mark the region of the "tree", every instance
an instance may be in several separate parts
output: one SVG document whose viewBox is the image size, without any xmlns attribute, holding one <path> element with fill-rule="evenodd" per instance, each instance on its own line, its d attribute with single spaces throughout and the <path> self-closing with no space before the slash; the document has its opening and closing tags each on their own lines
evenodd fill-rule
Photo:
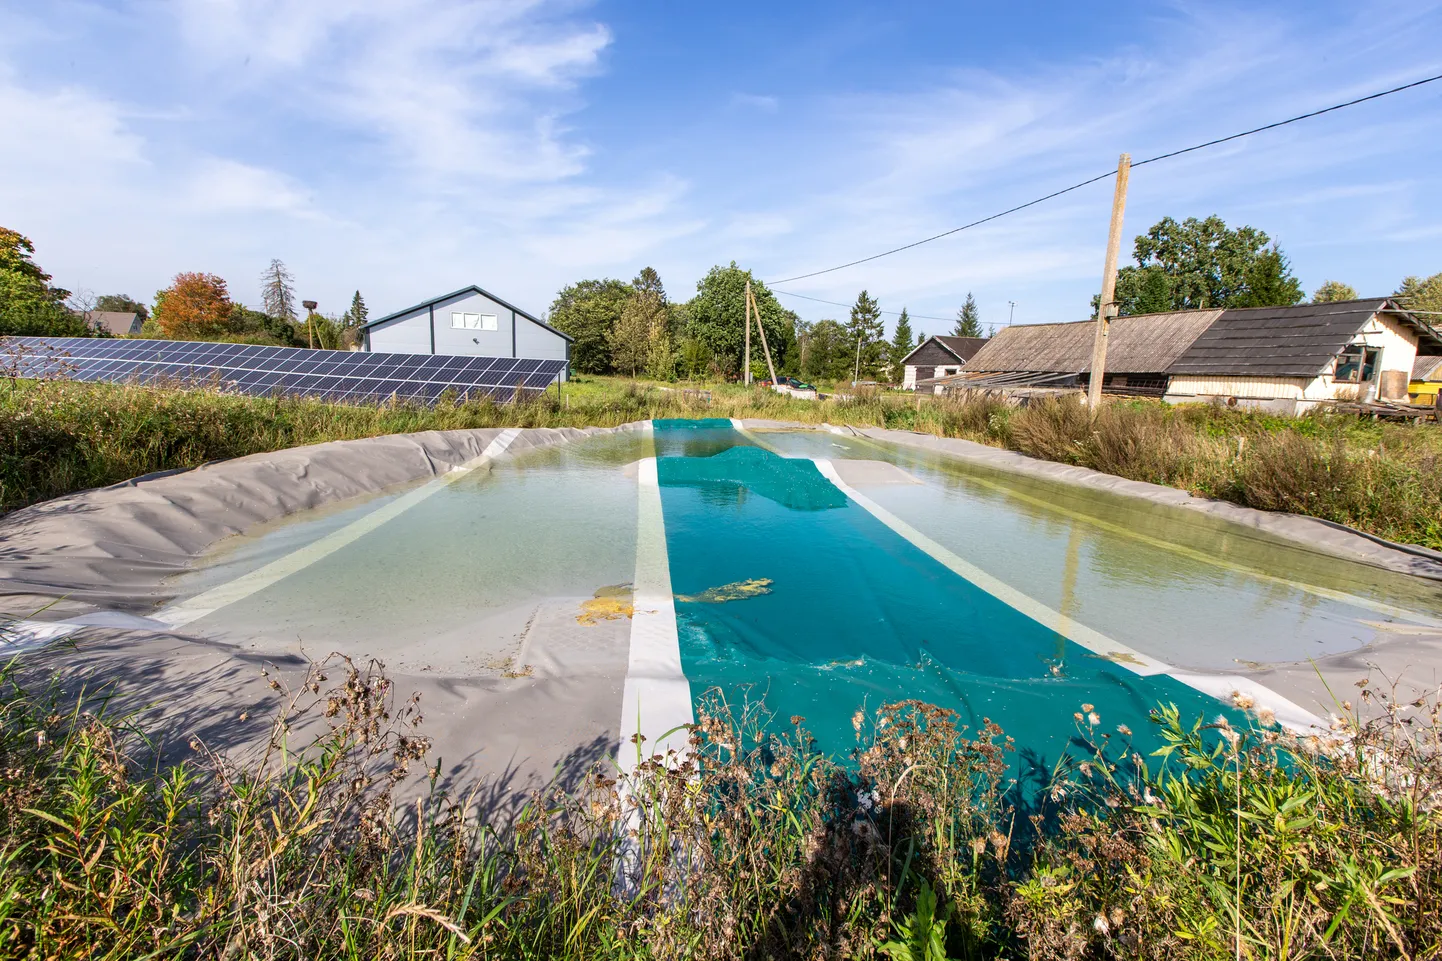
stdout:
<svg viewBox="0 0 1442 961">
<path fill-rule="evenodd" d="M 852 370 L 854 380 L 876 377 L 882 364 L 885 344 L 879 305 L 864 289 L 851 309 L 847 331 L 850 348 L 854 351 Z"/>
<path fill-rule="evenodd" d="M 894 380 L 900 380 L 899 375 L 904 369 L 903 360 L 914 350 L 913 341 L 913 334 L 907 310 L 904 306 L 902 311 L 897 321 L 890 350 L 889 367 L 890 376 Z"/>
<path fill-rule="evenodd" d="M 1249 226 L 1230 229 L 1218 215 L 1201 220 L 1191 217 L 1180 223 L 1170 217 L 1164 218 L 1133 243 L 1135 264 L 1118 271 L 1116 296 L 1119 312 L 1124 315 L 1163 311 L 1243 306 L 1270 306 L 1294 304 L 1303 298 L 1299 282 L 1290 273 L 1286 258 L 1266 233 Z M 1097 297 L 1092 298 L 1092 317 L 1097 310 Z"/>
<path fill-rule="evenodd" d="M 354 294 L 350 307 L 343 316 L 343 323 L 349 327 L 361 327 L 367 322 L 368 314 L 368 309 L 358 289 Z"/>
<path fill-rule="evenodd" d="M 43 336 L 87 336 L 95 333 L 83 316 L 69 309 L 65 302 L 70 296 L 69 291 L 50 285 L 51 276 L 33 262 L 34 245 L 27 237 L 7 228 L 0 228 L 0 335 Z"/>
<path fill-rule="evenodd" d="M 733 262 L 728 267 L 714 266 L 697 285 L 697 294 L 686 304 L 690 317 L 686 334 L 704 347 L 721 373 L 734 375 L 742 370 L 746 311 L 745 293 L 747 281 L 751 283 L 752 294 L 778 373 L 785 372 L 787 363 L 798 364 L 795 346 L 797 317 L 793 312 L 782 307 L 767 287 Z M 765 358 L 752 320 L 752 374 L 765 377 Z"/>
<path fill-rule="evenodd" d="M 294 278 L 281 260 L 274 258 L 261 276 L 262 292 L 262 300 L 266 313 L 275 319 L 293 323 L 297 318 L 295 307 L 294 286 Z"/>
<path fill-rule="evenodd" d="M 164 337 L 181 340 L 194 340 L 214 338 L 227 334 L 232 307 L 225 280 L 216 275 L 197 272 L 183 272 L 176 275 L 170 287 L 157 292 L 153 312 L 153 319 Z"/>
<path fill-rule="evenodd" d="M 1427 278 L 1407 276 L 1394 296 L 1405 309 L 1423 312 L 1420 317 L 1433 326 L 1442 326 L 1442 271 Z"/>
<path fill-rule="evenodd" d="M 1316 291 L 1310 301 L 1314 304 L 1331 303 L 1358 299 L 1358 295 L 1355 289 L 1349 285 L 1339 281 L 1327 280 Z"/>
<path fill-rule="evenodd" d="M 632 292 L 631 286 L 617 279 L 582 280 L 563 288 L 552 303 L 548 315 L 548 322 L 557 329 L 573 337 L 572 362 L 576 370 L 586 373 L 604 374 L 612 370 L 612 352 L 610 337 Z"/>
<path fill-rule="evenodd" d="M 131 298 L 127 295 L 112 294 L 99 296 L 95 302 L 94 309 L 98 311 L 112 312 L 133 313 L 139 314 L 143 322 L 149 318 L 149 310 L 147 306 Z"/>
<path fill-rule="evenodd" d="M 670 314 L 666 306 L 664 289 L 657 271 L 647 266 L 632 282 L 631 291 L 622 312 L 609 337 L 612 363 L 616 369 L 628 371 L 633 378 L 643 368 L 656 379 L 668 379 L 675 373 L 671 349 Z"/>
<path fill-rule="evenodd" d="M 958 311 L 956 323 L 952 332 L 953 336 L 978 338 L 982 336 L 982 330 L 979 318 L 979 309 L 971 292 L 969 290 L 962 308 Z"/>
</svg>

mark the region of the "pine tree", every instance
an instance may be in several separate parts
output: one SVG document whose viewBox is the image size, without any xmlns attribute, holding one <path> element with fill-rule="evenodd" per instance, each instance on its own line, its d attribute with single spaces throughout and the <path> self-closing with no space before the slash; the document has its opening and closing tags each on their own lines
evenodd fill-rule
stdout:
<svg viewBox="0 0 1442 961">
<path fill-rule="evenodd" d="M 852 370 L 854 379 L 861 380 L 863 375 L 873 376 L 884 361 L 883 355 L 885 347 L 884 330 L 878 302 L 870 297 L 864 289 L 851 309 L 850 320 L 847 327 L 853 358 Z"/>
<path fill-rule="evenodd" d="M 912 342 L 912 330 L 907 309 L 904 307 L 897 321 L 890 353 L 890 375 L 892 380 L 900 380 L 903 369 L 903 362 L 906 356 L 911 353 L 914 348 Z"/>
<path fill-rule="evenodd" d="M 367 321 L 368 309 L 358 289 L 354 294 L 351 305 L 345 316 L 345 320 L 348 326 L 355 327 L 363 326 Z"/>
<path fill-rule="evenodd" d="M 296 320 L 294 288 L 294 278 L 281 260 L 273 259 L 262 275 L 262 299 L 266 314 L 278 320 L 292 322 Z"/>
<path fill-rule="evenodd" d="M 961 337 L 983 337 L 982 330 L 979 319 L 979 309 L 971 292 L 969 290 L 962 308 L 958 311 L 957 320 L 951 335 Z"/>
</svg>

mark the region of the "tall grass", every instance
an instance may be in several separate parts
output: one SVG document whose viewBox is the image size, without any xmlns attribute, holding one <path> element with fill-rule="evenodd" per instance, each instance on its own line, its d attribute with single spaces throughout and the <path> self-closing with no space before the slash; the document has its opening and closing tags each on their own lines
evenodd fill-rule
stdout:
<svg viewBox="0 0 1442 961">
<path fill-rule="evenodd" d="M 968 439 L 1264 509 L 1311 514 L 1395 540 L 1442 548 L 1442 428 L 1428 425 L 1381 425 L 1341 416 L 1286 418 L 1199 405 L 1171 407 L 1152 401 L 1109 402 L 1095 418 L 1070 399 L 1046 400 L 1018 409 L 993 396 L 921 397 L 865 390 L 850 398 L 811 402 L 736 386 L 714 386 L 708 403 L 680 390 L 599 378 L 578 378 L 560 394 L 552 392 L 524 404 L 441 403 L 432 408 L 405 405 L 345 406 L 295 398 L 259 399 L 198 390 L 172 390 L 62 381 L 0 381 L 0 510 L 10 510 L 44 499 L 154 471 L 197 466 L 207 461 L 326 441 L 432 429 L 611 426 L 654 417 L 740 417 L 895 428 Z"/>
<path fill-rule="evenodd" d="M 1079 705 L 1074 752 L 1048 782 L 1020 792 L 1010 776 L 1011 744 L 993 724 L 968 733 L 948 711 L 911 701 L 856 715 L 857 746 L 848 764 L 816 753 L 799 717 L 789 724 L 710 698 L 692 735 L 690 756 L 648 759 L 625 786 L 602 767 L 575 793 L 540 792 L 507 828 L 492 825 L 468 796 L 437 791 L 414 703 L 399 705 L 380 671 L 339 662 L 317 667 L 275 720 L 267 751 L 240 762 L 194 742 L 191 760 L 156 766 L 142 731 L 98 701 L 65 699 L 52 688 L 27 689 L 14 663 L 0 670 L 0 955 L 39 958 L 865 958 L 1200 959 L 1221 958 L 1431 958 L 1442 941 L 1442 847 L 1437 700 L 1385 707 L 1370 724 L 1342 721 L 1324 738 L 1288 738 L 1260 721 L 1252 731 L 1185 721 L 1166 706 L 1153 716 L 1167 745 L 1150 759 L 1132 753 L 1129 733 Z"/>
</svg>

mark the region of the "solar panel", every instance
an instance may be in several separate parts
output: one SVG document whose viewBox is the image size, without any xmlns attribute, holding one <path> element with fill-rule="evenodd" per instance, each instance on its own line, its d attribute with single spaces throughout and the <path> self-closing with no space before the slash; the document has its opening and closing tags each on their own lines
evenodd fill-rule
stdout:
<svg viewBox="0 0 1442 961">
<path fill-rule="evenodd" d="M 459 399 L 534 397 L 553 384 L 566 368 L 566 361 L 516 358 L 353 352 L 202 342 L 84 338 L 0 337 L 0 345 L 10 356 L 8 363 L 21 378 L 56 377 L 95 382 L 214 387 L 224 392 L 254 396 L 304 396 L 354 403 L 385 401 L 393 396 L 432 405 L 448 390 Z"/>
</svg>

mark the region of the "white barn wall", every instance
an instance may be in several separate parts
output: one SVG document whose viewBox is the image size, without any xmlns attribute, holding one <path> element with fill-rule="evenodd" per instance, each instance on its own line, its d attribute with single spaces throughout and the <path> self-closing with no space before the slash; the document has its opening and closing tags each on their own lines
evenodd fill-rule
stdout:
<svg viewBox="0 0 1442 961">
<path fill-rule="evenodd" d="M 429 306 L 423 306 L 368 329 L 369 349 L 374 352 L 385 352 L 512 357 L 564 361 L 568 359 L 568 343 L 565 338 L 499 302 L 473 291 L 465 291 Z M 490 315 L 496 318 L 496 330 L 454 327 L 452 314 Z"/>
</svg>

